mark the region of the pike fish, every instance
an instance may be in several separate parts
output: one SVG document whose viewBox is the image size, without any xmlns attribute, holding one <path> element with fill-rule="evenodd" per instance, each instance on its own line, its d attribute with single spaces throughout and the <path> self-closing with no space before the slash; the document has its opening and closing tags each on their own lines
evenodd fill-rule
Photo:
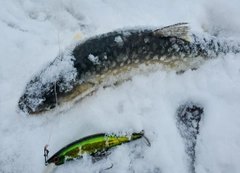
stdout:
<svg viewBox="0 0 240 173">
<path fill-rule="evenodd" d="M 94 157 L 105 157 L 104 152 L 116 146 L 133 141 L 138 139 L 143 138 L 146 140 L 148 146 L 150 146 L 151 145 L 149 141 L 144 135 L 144 131 L 139 132 L 141 133 L 133 133 L 130 135 L 112 135 L 104 133 L 97 134 L 85 137 L 71 143 L 61 149 L 52 156 L 47 160 L 45 160 L 46 167 L 48 165 L 47 170 L 49 166 L 51 170 L 52 169 L 56 166 L 58 166 L 64 164 L 65 162 L 81 158 L 86 154 L 90 155 Z M 47 155 L 46 153 L 45 158 Z"/>
<path fill-rule="evenodd" d="M 160 69 L 165 70 L 169 69 L 171 70 L 180 71 L 189 69 L 198 68 L 201 63 L 208 59 L 215 58 L 230 52 L 239 53 L 240 48 L 238 43 L 231 41 L 222 40 L 211 36 L 204 37 L 201 35 L 190 32 L 188 23 L 179 23 L 174 25 L 169 26 L 158 29 L 151 29 L 147 28 L 141 29 L 128 29 L 115 31 L 87 39 L 71 47 L 53 61 L 47 68 L 43 70 L 28 83 L 24 92 L 19 101 L 18 105 L 21 110 L 30 114 L 38 114 L 53 109 L 57 106 L 70 101 L 74 102 L 88 95 L 100 87 L 105 87 L 120 83 L 131 78 L 137 74 L 147 74 Z"/>
</svg>

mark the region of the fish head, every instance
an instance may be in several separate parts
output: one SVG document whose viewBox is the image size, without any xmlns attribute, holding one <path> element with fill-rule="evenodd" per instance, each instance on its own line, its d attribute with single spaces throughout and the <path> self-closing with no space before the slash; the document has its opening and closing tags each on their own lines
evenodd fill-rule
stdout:
<svg viewBox="0 0 240 173">
<path fill-rule="evenodd" d="M 25 92 L 20 99 L 18 103 L 19 108 L 24 112 L 26 112 L 30 114 L 38 114 L 43 113 L 50 110 L 55 108 L 57 104 L 56 102 L 56 98 L 54 90 L 54 84 L 51 84 L 51 86 L 43 86 L 40 88 L 36 89 L 33 87 L 27 86 L 27 88 Z"/>
<path fill-rule="evenodd" d="M 55 108 L 57 104 L 56 105 L 56 101 L 55 97 L 51 97 L 45 98 L 38 104 L 33 106 L 30 102 L 29 104 L 29 100 L 28 96 L 22 96 L 20 99 L 18 104 L 20 109 L 24 112 L 26 112 L 30 114 L 40 114 Z"/>
<path fill-rule="evenodd" d="M 61 58 L 57 58 L 38 74 L 36 75 L 29 81 L 23 94 L 19 101 L 18 105 L 21 111 L 31 114 L 39 114 L 47 111 L 53 109 L 61 102 L 60 95 L 66 93 L 72 89 L 77 75 L 77 71 L 73 65 L 73 61 L 71 60 L 72 56 L 68 55 L 64 56 Z M 58 100 L 58 103 L 55 101 Z"/>
</svg>

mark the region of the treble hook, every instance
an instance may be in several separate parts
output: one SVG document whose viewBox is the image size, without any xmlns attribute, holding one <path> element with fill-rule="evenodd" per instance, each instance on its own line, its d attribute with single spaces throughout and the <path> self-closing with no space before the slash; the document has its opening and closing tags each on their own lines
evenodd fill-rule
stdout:
<svg viewBox="0 0 240 173">
<path fill-rule="evenodd" d="M 142 136 L 145 140 L 146 145 L 149 147 L 151 146 L 150 140 L 146 137 L 144 133 L 146 132 L 143 130 L 140 132 L 142 135 Z"/>
</svg>

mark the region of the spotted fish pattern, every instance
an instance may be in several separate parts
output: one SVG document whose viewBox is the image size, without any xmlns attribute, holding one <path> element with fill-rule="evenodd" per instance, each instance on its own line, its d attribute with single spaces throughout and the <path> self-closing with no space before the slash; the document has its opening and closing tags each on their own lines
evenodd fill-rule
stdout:
<svg viewBox="0 0 240 173">
<path fill-rule="evenodd" d="M 134 29 L 114 31 L 87 39 L 81 42 L 68 52 L 67 56 L 60 56 L 38 75 L 33 78 L 27 85 L 26 89 L 19 101 L 18 105 L 21 110 L 30 114 L 38 114 L 53 109 L 57 106 L 66 102 L 79 100 L 102 86 L 103 87 L 118 83 L 131 78 L 134 74 L 138 74 L 142 72 L 147 73 L 166 67 L 177 71 L 195 68 L 203 61 L 207 59 L 215 58 L 222 54 L 230 52 L 239 53 L 239 45 L 225 41 L 219 40 L 213 37 L 203 38 L 189 32 L 189 27 L 187 23 L 180 23 L 158 29 Z M 58 64 L 63 64 L 63 66 L 59 65 L 55 76 L 50 78 L 53 74 L 52 68 Z"/>
</svg>

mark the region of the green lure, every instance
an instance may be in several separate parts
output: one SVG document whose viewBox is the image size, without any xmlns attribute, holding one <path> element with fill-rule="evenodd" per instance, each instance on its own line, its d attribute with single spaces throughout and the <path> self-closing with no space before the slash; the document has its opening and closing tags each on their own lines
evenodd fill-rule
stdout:
<svg viewBox="0 0 240 173">
<path fill-rule="evenodd" d="M 52 157 L 45 161 L 46 166 L 47 165 L 53 163 L 57 166 L 63 164 L 67 161 L 69 161 L 83 157 L 83 155 L 88 154 L 93 156 L 98 155 L 98 153 L 106 151 L 111 148 L 124 143 L 127 143 L 134 140 L 139 139 L 143 137 L 146 141 L 148 146 L 150 146 L 150 142 L 149 141 L 144 135 L 144 131 L 139 132 L 141 133 L 133 133 L 129 136 L 125 135 L 111 135 L 104 133 L 97 134 L 85 137 L 71 143 L 61 149 L 52 156 Z"/>
</svg>

